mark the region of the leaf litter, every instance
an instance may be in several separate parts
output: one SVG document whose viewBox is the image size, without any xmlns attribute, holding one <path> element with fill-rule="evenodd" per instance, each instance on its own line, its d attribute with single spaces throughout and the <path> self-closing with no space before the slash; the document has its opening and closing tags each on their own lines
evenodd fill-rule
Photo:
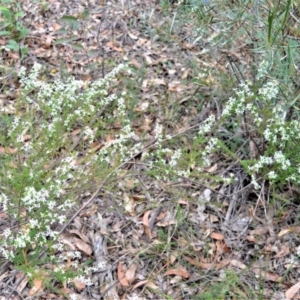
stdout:
<svg viewBox="0 0 300 300">
<path fill-rule="evenodd" d="M 93 285 L 89 287 L 74 281 L 74 288 L 56 287 L 66 294 L 74 293 L 81 299 L 163 299 L 162 293 L 173 299 L 187 299 L 191 296 L 198 296 L 210 286 L 212 280 L 218 282 L 222 271 L 234 270 L 244 282 L 254 288 L 263 281 L 268 283 L 265 292 L 265 297 L 284 297 L 288 299 L 299 299 L 299 263 L 291 259 L 299 253 L 299 223 L 291 224 L 284 218 L 278 221 L 263 199 L 246 184 L 246 174 L 236 167 L 234 171 L 238 179 L 236 185 L 204 186 L 196 182 L 186 182 L 186 187 L 167 186 L 158 181 L 153 185 L 144 174 L 140 175 L 156 205 L 155 209 L 143 190 L 137 191 L 128 187 L 130 183 L 123 178 L 118 187 L 120 192 L 115 195 L 104 189 L 72 222 L 69 229 L 61 235 L 61 239 L 71 252 L 78 250 L 83 254 L 82 263 L 92 257 L 95 264 L 103 266 L 103 271 L 91 275 Z M 126 62 L 137 71 L 145 66 L 146 73 L 141 80 L 141 98 L 134 111 L 140 115 L 135 125 L 138 140 L 143 134 L 150 138 L 153 134 L 155 117 L 168 126 L 172 134 L 176 134 L 213 114 L 218 114 L 218 107 L 212 101 L 207 103 L 199 114 L 196 104 L 187 105 L 199 91 L 192 81 L 199 74 L 187 65 L 193 60 L 197 63 L 198 69 L 214 71 L 203 76 L 200 89 L 203 97 L 217 98 L 219 86 L 216 75 L 222 72 L 230 72 L 228 57 L 239 62 L 247 69 L 251 61 L 251 53 L 239 38 L 230 51 L 211 50 L 209 45 L 221 34 L 210 27 L 211 33 L 204 43 L 207 49 L 198 47 L 197 41 L 191 41 L 184 37 L 192 36 L 191 29 L 192 24 L 187 21 L 178 32 L 172 30 L 165 41 L 164 22 L 172 23 L 170 17 L 164 15 L 156 1 L 115 2 L 93 1 L 48 1 L 46 10 L 42 11 L 39 2 L 19 1 L 25 14 L 23 21 L 31 31 L 25 41 L 29 49 L 29 58 L 22 58 L 16 53 L 4 49 L 2 61 L 3 67 L 11 74 L 18 70 L 20 63 L 30 68 L 35 60 L 43 63 L 46 80 L 52 80 L 65 72 L 88 82 L 102 77 L 110 68 L 106 61 L 113 60 L 115 64 Z M 0 273 L 1 287 L 8 285 L 23 298 L 38 294 L 41 299 L 63 299 L 60 295 L 49 291 L 42 283 L 43 274 L 29 285 L 29 279 L 11 269 L 2 268 Z M 18 85 L 7 74 L 3 86 L 10 87 L 1 101 L 1 113 L 14 114 L 14 100 L 18 92 Z M 233 162 L 216 158 L 206 172 L 213 175 L 232 171 Z M 0 155 L 16 153 L 17 149 L 6 148 L 0 146 Z M 179 113 L 168 109 L 169 103 L 179 103 Z M 90 191 L 81 195 L 82 203 L 92 195 Z M 71 135 L 74 140 L 81 130 L 77 129 Z M 257 149 L 250 148 L 251 156 L 256 156 Z M 289 220 L 295 219 L 295 212 L 290 212 Z M 108 135 L 105 142 L 109 143 L 114 138 Z M 285 272 L 292 269 L 290 276 L 285 278 Z M 1 45 L 5 44 L 4 37 L 0 38 Z M 120 201 L 125 210 L 118 209 Z M 5 220 L 6 214 L 1 214 L 1 220 Z M 18 278 L 22 280 L 17 284 L 13 284 Z M 87 10 L 89 17 L 85 18 Z M 166 99 L 161 94 L 168 95 Z M 245 295 L 245 290 L 239 293 Z"/>
</svg>

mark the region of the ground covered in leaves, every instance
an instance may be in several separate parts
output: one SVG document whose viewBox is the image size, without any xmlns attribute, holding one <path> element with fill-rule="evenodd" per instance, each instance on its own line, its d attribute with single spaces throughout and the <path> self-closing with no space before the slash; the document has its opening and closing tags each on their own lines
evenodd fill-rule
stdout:
<svg viewBox="0 0 300 300">
<path fill-rule="evenodd" d="M 61 241 L 72 251 L 81 251 L 82 264 L 89 260 L 106 265 L 104 272 L 90 273 L 91 285 L 76 282 L 72 285 L 61 286 L 52 281 L 52 287 L 43 285 L 43 280 L 31 280 L 8 262 L 3 262 L 0 271 L 0 299 L 71 299 L 71 294 L 78 299 L 158 299 L 300 299 L 300 261 L 296 258 L 300 255 L 299 188 L 287 185 L 275 192 L 265 181 L 259 190 L 255 189 L 249 175 L 239 163 L 240 158 L 260 156 L 265 141 L 256 139 L 255 132 L 246 119 L 243 127 L 237 127 L 233 121 L 215 133 L 224 140 L 234 155 L 215 154 L 210 157 L 210 165 L 191 178 L 172 179 L 154 178 L 144 172 L 147 164 L 141 161 L 142 153 L 131 158 L 122 168 L 117 180 L 101 186 L 96 177 L 88 188 L 78 191 L 78 204 L 69 213 L 70 224 L 61 230 Z M 201 123 L 211 116 L 220 116 L 225 102 L 232 96 L 239 83 L 254 78 L 259 59 L 257 31 L 267 32 L 267 26 L 256 14 L 255 9 L 264 10 L 266 19 L 268 9 L 274 6 L 268 1 L 227 1 L 160 1 L 149 0 L 123 1 L 21 1 L 19 6 L 25 14 L 21 21 L 29 30 L 29 34 L 19 42 L 19 52 L 6 49 L 7 38 L 0 37 L 2 49 L 1 66 L 1 115 L 15 114 L 15 98 L 19 92 L 19 82 L 15 74 L 24 65 L 29 71 L 36 61 L 43 66 L 42 79 L 50 82 L 58 78 L 66 78 L 71 75 L 88 83 L 101 78 L 120 63 L 126 64 L 131 72 L 116 77 L 111 92 L 126 90 L 132 101 L 129 113 L 138 140 L 144 140 L 144 152 L 148 151 L 154 142 L 156 124 L 162 124 L 167 133 L 178 138 L 170 147 L 181 149 L 192 157 L 193 139 Z M 299 11 L 294 7 L 293 15 L 283 33 L 295 42 L 299 42 Z M 107 131 L 107 135 L 94 142 L 91 147 L 96 150 L 112 140 L 121 125 L 116 122 Z M 80 125 L 68 137 L 74 140 L 73 152 L 77 150 L 76 139 L 80 134 Z M 0 214 L 2 232 L 7 225 L 7 214 L 4 210 Z M 196 161 L 191 158 L 187 165 L 196 174 L 198 169 Z M 231 183 L 218 182 L 217 177 L 234 177 Z M 299 92 L 299 85 L 289 97 L 296 99 Z M 7 148 L 0 147 L 1 155 L 9 155 Z M 20 54 L 25 46 L 29 53 Z"/>
</svg>

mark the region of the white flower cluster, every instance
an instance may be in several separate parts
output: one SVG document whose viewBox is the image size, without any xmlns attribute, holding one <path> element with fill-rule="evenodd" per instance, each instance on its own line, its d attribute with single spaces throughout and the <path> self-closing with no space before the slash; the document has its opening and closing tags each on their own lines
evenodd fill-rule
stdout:
<svg viewBox="0 0 300 300">
<path fill-rule="evenodd" d="M 258 80 L 265 77 L 267 75 L 270 68 L 270 67 L 269 63 L 265 60 L 263 60 L 260 64 L 258 70 L 256 78 Z"/>
<path fill-rule="evenodd" d="M 178 160 L 179 160 L 182 154 L 181 149 L 176 149 L 178 150 L 175 150 L 169 162 L 169 166 L 174 167 L 178 164 Z"/>
<path fill-rule="evenodd" d="M 130 149 L 130 145 L 128 145 L 128 142 L 131 141 L 134 134 L 130 124 L 129 123 L 123 126 L 120 134 L 116 136 L 116 138 L 112 141 L 105 147 L 104 147 L 100 150 L 98 155 L 98 159 L 103 160 L 107 160 L 108 164 L 110 162 L 110 158 L 114 156 L 117 153 L 121 155 L 121 161 L 124 162 L 128 160 L 128 159 L 132 157 L 140 151 L 140 146 L 141 146 L 138 142 L 134 147 Z"/>
<path fill-rule="evenodd" d="M 287 168 L 291 166 L 291 163 L 290 162 L 281 151 L 276 151 L 278 152 L 275 152 L 273 157 L 269 157 L 261 156 L 258 161 L 258 162 L 254 164 L 255 165 L 249 167 L 250 170 L 254 172 L 258 172 L 263 168 L 266 166 L 269 166 L 276 163 L 283 170 L 287 170 Z"/>
<path fill-rule="evenodd" d="M 246 111 L 250 112 L 256 125 L 260 125 L 263 121 L 261 116 L 259 116 L 259 109 L 254 103 L 255 99 L 255 95 L 251 89 L 252 84 L 248 81 L 240 84 L 238 90 L 236 90 L 236 98 L 231 97 L 227 103 L 222 113 L 222 117 L 227 117 L 233 114 L 241 115 Z M 273 80 L 274 81 L 269 81 L 261 87 L 258 91 L 258 95 L 257 95 L 264 104 L 268 103 L 277 96 L 279 90 L 279 86 L 277 81 Z"/>
<path fill-rule="evenodd" d="M 109 84 L 115 77 L 118 72 L 125 67 L 122 63 L 118 66 L 104 78 L 92 83 L 83 90 L 84 82 L 73 78 L 68 78 L 65 83 L 58 79 L 51 83 L 45 82 L 37 78 L 42 67 L 36 63 L 27 77 L 23 67 L 20 72 L 22 90 L 22 94 L 30 106 L 29 109 L 33 108 L 42 112 L 45 117 L 40 125 L 43 128 L 48 130 L 50 136 L 53 136 L 57 126 L 56 124 L 63 124 L 67 129 L 71 128 L 72 123 L 76 120 L 94 115 L 100 108 L 118 99 L 114 94 L 108 95 L 107 91 Z M 24 128 L 24 124 L 19 124 L 20 118 L 16 117 L 9 133 L 11 135 L 19 127 Z M 36 90 L 36 100 L 34 101 L 27 95 L 31 90 Z M 120 108 L 124 107 L 122 98 L 118 100 Z"/>
<path fill-rule="evenodd" d="M 26 207 L 29 219 L 28 222 L 22 231 L 15 233 L 7 229 L 4 233 L 4 238 L 0 247 L 0 252 L 6 259 L 11 259 L 15 256 L 10 252 L 10 247 L 13 246 L 17 249 L 25 248 L 30 245 L 38 245 L 42 247 L 47 244 L 47 237 L 56 240 L 58 236 L 56 232 L 51 229 L 52 225 L 58 222 L 58 223 L 63 224 L 66 220 L 65 212 L 74 205 L 73 201 L 66 199 L 60 206 L 55 199 L 56 196 L 62 196 L 60 192 L 61 188 L 56 185 L 50 185 L 48 190 L 44 188 L 37 190 L 33 187 L 27 187 L 20 201 L 21 207 Z M 11 211 L 12 202 L 3 192 L 0 196 L 0 202 L 2 203 L 4 210 Z M 13 213 L 14 217 L 18 217 L 17 213 Z"/>
<path fill-rule="evenodd" d="M 235 91 L 236 97 L 231 97 L 228 101 L 222 113 L 223 121 L 234 114 L 239 116 L 248 110 L 254 123 L 263 134 L 267 142 L 267 151 L 268 155 L 263 155 L 251 165 L 247 164 L 247 168 L 252 178 L 252 183 L 258 188 L 257 176 L 264 175 L 271 183 L 286 180 L 300 183 L 300 163 L 297 155 L 291 156 L 290 151 L 294 151 L 293 147 L 299 144 L 300 136 L 300 124 L 299 120 L 285 121 L 286 110 L 282 104 L 274 105 L 273 101 L 279 93 L 279 83 L 275 80 L 265 82 L 262 87 L 258 89 L 256 95 L 252 90 L 252 83 L 246 82 L 240 84 L 239 89 Z M 202 153 L 202 157 L 207 165 L 210 165 L 209 155 L 215 150 L 218 140 L 214 138 L 207 138 L 206 146 Z M 199 129 L 199 136 L 209 132 L 214 122 L 214 118 L 208 118 L 204 125 Z M 263 77 L 268 73 L 269 65 L 264 60 L 260 66 L 259 73 L 257 77 L 259 79 Z"/>
<path fill-rule="evenodd" d="M 203 124 L 200 125 L 200 129 L 199 130 L 198 135 L 203 135 L 210 132 L 210 131 L 212 127 L 215 122 L 215 117 L 214 115 L 210 115 L 203 123 Z"/>
<path fill-rule="evenodd" d="M 246 107 L 246 100 L 253 97 L 255 95 L 254 94 L 251 89 L 251 85 L 253 85 L 249 82 L 244 82 L 239 85 L 239 89 L 235 90 L 236 95 L 237 97 L 236 98 L 230 97 L 222 113 L 222 117 L 227 117 L 233 114 L 234 113 L 238 114 L 242 114 L 245 111 Z"/>
<path fill-rule="evenodd" d="M 277 96 L 279 89 L 279 85 L 277 81 L 275 80 L 271 81 L 269 81 L 262 87 L 258 90 L 258 94 L 262 96 L 264 100 L 265 101 L 269 101 L 273 99 Z"/>
<path fill-rule="evenodd" d="M 209 156 L 217 149 L 218 149 L 217 142 L 218 144 L 218 139 L 216 138 L 212 138 L 208 141 L 207 145 L 202 152 L 201 155 L 204 161 L 204 167 L 207 166 L 209 166 L 211 163 Z"/>
<path fill-rule="evenodd" d="M 164 138 L 163 133 L 163 126 L 161 124 L 157 123 L 155 129 L 155 137 L 157 141 L 156 142 L 156 143 L 158 146 L 160 148 Z"/>
</svg>

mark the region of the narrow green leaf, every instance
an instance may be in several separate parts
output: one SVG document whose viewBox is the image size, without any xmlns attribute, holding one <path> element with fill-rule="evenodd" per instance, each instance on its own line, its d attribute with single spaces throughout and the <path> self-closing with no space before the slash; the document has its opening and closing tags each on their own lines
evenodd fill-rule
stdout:
<svg viewBox="0 0 300 300">
<path fill-rule="evenodd" d="M 78 50 L 84 50 L 84 48 L 81 44 L 71 43 L 70 42 L 70 46 L 75 49 Z"/>
<path fill-rule="evenodd" d="M 9 35 L 11 34 L 11 31 L 0 31 L 0 36 Z"/>
<path fill-rule="evenodd" d="M 69 44 L 73 41 L 78 39 L 78 36 L 73 36 L 69 38 L 62 38 L 55 41 L 55 44 Z"/>
<path fill-rule="evenodd" d="M 269 12 L 268 21 L 268 43 L 271 44 L 272 27 L 273 26 L 274 12 L 270 13 Z"/>
<path fill-rule="evenodd" d="M 27 28 L 22 28 L 19 33 L 19 39 L 22 39 L 28 35 L 29 31 Z"/>
<path fill-rule="evenodd" d="M 60 21 L 61 21 L 65 23 L 69 26 L 73 28 L 74 29 L 75 29 L 79 28 L 80 24 L 77 19 L 78 18 L 76 18 L 72 16 L 71 16 L 66 15 L 62 17 Z"/>
<path fill-rule="evenodd" d="M 287 7 L 286 5 L 285 11 L 284 18 L 282 22 L 281 29 L 283 29 L 286 23 L 287 19 L 289 15 L 291 3 L 291 0 L 288 0 L 287 3 Z"/>
<path fill-rule="evenodd" d="M 70 32 L 71 31 L 65 28 L 62 28 L 60 29 L 56 32 L 58 35 L 69 34 Z"/>
<path fill-rule="evenodd" d="M 98 55 L 99 51 L 98 49 L 93 49 L 87 52 L 89 53 L 87 55 L 90 57 L 97 55 Z"/>
<path fill-rule="evenodd" d="M 21 49 L 22 55 L 25 55 L 29 53 L 29 51 L 28 47 L 24 46 L 26 47 L 22 47 Z"/>
<path fill-rule="evenodd" d="M 0 7 L 0 10 L 3 14 L 6 19 L 11 23 L 12 23 L 12 18 L 10 10 L 5 7 Z"/>
<path fill-rule="evenodd" d="M 14 40 L 10 40 L 9 40 L 7 45 L 6 43 L 6 48 L 11 49 L 17 51 L 19 50 L 19 44 Z"/>
<path fill-rule="evenodd" d="M 68 22 L 78 22 L 76 17 L 68 15 L 66 15 L 62 17 L 61 20 L 61 21 Z"/>
<path fill-rule="evenodd" d="M 81 17 L 83 20 L 87 20 L 88 19 L 90 15 L 90 11 L 87 9 L 85 9 L 82 14 Z"/>
<path fill-rule="evenodd" d="M 17 12 L 15 15 L 14 13 L 14 17 L 15 19 L 19 17 L 22 17 L 26 14 L 22 11 Z"/>
</svg>

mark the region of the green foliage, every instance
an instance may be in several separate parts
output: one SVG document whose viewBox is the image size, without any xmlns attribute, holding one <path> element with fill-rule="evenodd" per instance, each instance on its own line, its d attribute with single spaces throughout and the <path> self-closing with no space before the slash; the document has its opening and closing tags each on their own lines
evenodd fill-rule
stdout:
<svg viewBox="0 0 300 300">
<path fill-rule="evenodd" d="M 55 41 L 55 44 L 67 45 L 78 51 L 87 58 L 94 55 L 94 50 L 86 52 L 82 44 L 75 42 L 80 40 L 82 35 L 84 35 L 86 28 L 87 21 L 90 16 L 90 11 L 86 8 L 82 13 L 76 16 L 68 15 L 64 15 L 59 21 L 63 26 L 57 33 L 59 34 L 60 38 Z M 87 68 L 94 68 L 99 66 L 87 65 Z M 82 56 L 77 55 L 78 59 Z M 76 32 L 76 34 L 73 33 Z"/>
<path fill-rule="evenodd" d="M 0 156 L 1 165 L 0 176 L 3 189 L 0 199 L 4 209 L 18 224 L 17 228 L 4 230 L 0 246 L 1 255 L 8 259 L 32 277 L 36 277 L 35 268 L 49 262 L 57 266 L 52 275 L 59 282 L 69 279 L 62 275 L 66 274 L 62 268 L 59 256 L 53 254 L 62 252 L 64 247 L 58 240 L 59 233 L 54 230 L 55 226 L 66 223 L 67 213 L 76 202 L 77 191 L 85 188 L 94 181 L 107 187 L 118 179 L 120 169 L 145 148 L 142 142 L 134 143 L 134 133 L 127 113 L 131 100 L 125 91 L 118 96 L 108 92 L 109 86 L 124 66 L 120 65 L 103 79 L 92 83 L 82 90 L 84 82 L 69 78 L 63 82 L 58 79 L 52 83 L 44 82 L 39 76 L 41 66 L 36 64 L 27 76 L 23 67 L 20 72 L 21 93 L 16 105 L 16 114 L 7 123 L 7 130 L 0 133 L 0 144 L 5 146 L 5 155 Z M 174 150 L 164 145 L 173 138 L 166 135 L 161 125 L 156 124 L 156 140 L 141 159 L 149 165 L 148 174 L 150 178 L 175 180 L 189 174 L 184 163 L 185 159 L 180 149 Z M 102 139 L 111 132 L 108 130 L 115 121 L 123 125 L 113 140 L 96 152 L 92 150 L 86 151 L 98 137 Z M 79 125 L 81 129 L 81 133 L 77 141 L 72 141 L 70 135 Z M 80 158 L 81 164 L 76 164 L 78 153 L 85 153 Z M 75 268 L 71 273 L 78 276 L 79 269 Z M 182 218 L 180 209 L 177 218 Z M 133 181 L 139 183 L 133 174 Z M 104 115 L 98 116 L 99 111 Z M 74 261 L 80 257 L 73 257 Z"/>
<path fill-rule="evenodd" d="M 8 49 L 15 51 L 20 52 L 22 56 L 26 55 L 28 52 L 28 47 L 21 45 L 21 41 L 28 35 L 29 31 L 26 27 L 23 26 L 22 18 L 24 14 L 19 4 L 12 0 L 13 1 L 2 1 L 1 4 L 6 6 L 0 6 L 0 15 L 3 19 L 0 19 L 0 25 L 2 29 L 0 32 L 0 36 L 5 36 L 8 38 L 7 43 L 5 47 Z"/>
<path fill-rule="evenodd" d="M 215 283 L 211 284 L 211 282 L 209 283 L 207 288 L 204 292 L 200 292 L 198 295 L 193 297 L 192 299 L 195 300 L 220 300 L 231 299 L 232 297 L 236 299 L 243 299 L 243 297 L 237 297 L 238 293 L 238 289 L 239 279 L 237 275 L 232 271 L 228 270 L 230 271 L 225 272 L 223 278 L 219 283 Z"/>
<path fill-rule="evenodd" d="M 300 185 L 300 141 L 299 102 L 297 66 L 299 62 L 299 40 L 288 38 L 292 27 L 288 16 L 294 4 L 289 0 L 272 6 L 264 2 L 264 9 L 249 13 L 248 5 L 252 1 L 239 1 L 238 5 L 225 4 L 220 1 L 182 1 L 177 3 L 161 0 L 162 12 L 167 15 L 172 8 L 176 7 L 176 12 L 160 28 L 150 29 L 158 33 L 158 40 L 170 43 L 175 41 L 174 32 L 180 36 L 182 24 L 191 20 L 191 34 L 184 37 L 184 41 L 200 48 L 202 54 L 215 61 L 217 50 L 235 48 L 235 41 L 241 39 L 253 47 L 252 78 L 247 78 L 242 69 L 234 75 L 217 73 L 215 65 L 199 67 L 197 61 L 179 62 L 193 69 L 193 83 L 201 89 L 210 89 L 207 97 L 199 92 L 196 99 L 189 99 L 184 109 L 177 99 L 167 95 L 166 99 L 160 99 L 164 120 L 179 119 L 183 110 L 195 104 L 199 112 L 208 105 L 211 115 L 198 125 L 174 136 L 168 134 L 168 127 L 157 122 L 153 131 L 155 140 L 151 145 L 145 146 L 143 138 L 135 134 L 132 124 L 139 115 L 133 110 L 141 98 L 133 93 L 141 89 L 142 82 L 147 76 L 146 66 L 126 76 L 121 74 L 127 69 L 120 65 L 103 79 L 89 84 L 69 78 L 51 83 L 45 82 L 39 77 L 41 66 L 37 65 L 26 75 L 25 70 L 21 70 L 21 92 L 16 104 L 16 115 L 2 115 L 0 121 L 4 129 L 0 135 L 0 143 L 5 149 L 0 157 L 0 181 L 2 191 L 0 201 L 17 226 L 4 231 L 0 244 L 1 254 L 32 278 L 43 277 L 43 272 L 36 269 L 47 263 L 57 266 L 50 275 L 60 283 L 81 274 L 78 265 L 80 253 L 76 253 L 71 257 L 59 257 L 64 251 L 64 247 L 58 240 L 58 232 L 53 229 L 67 222 L 66 217 L 70 209 L 78 201 L 78 191 L 97 185 L 103 186 L 112 191 L 116 191 L 122 169 L 139 154 L 141 164 L 146 166 L 142 174 L 152 182 L 180 183 L 184 179 L 201 184 L 215 186 L 221 183 L 232 184 L 235 179 L 235 173 L 225 177 L 204 171 L 214 163 L 215 157 L 228 160 L 230 164 L 241 166 L 249 174 L 249 179 L 258 190 L 266 181 L 274 193 L 285 185 Z M 0 9 L 2 30 L 0 35 L 8 37 L 7 48 L 26 54 L 26 49 L 19 45 L 29 32 L 22 24 L 23 12 L 17 4 L 12 10 L 14 1 L 2 1 Z M 159 229 L 157 233 L 158 243 L 140 254 L 149 257 L 150 250 L 154 258 L 178 249 L 178 228 L 185 222 L 185 228 L 190 226 L 183 208 L 178 205 L 174 210 L 175 226 Z M 65 15 L 59 20 L 62 24 L 56 44 L 67 45 L 89 57 L 95 52 L 85 52 L 84 46 L 79 42 L 90 13 L 86 9 L 82 14 L 75 16 Z M 239 278 L 232 272 L 228 271 L 220 282 L 206 288 L 192 299 L 224 299 L 237 296 L 232 293 L 239 288 Z M 116 76 L 120 76 L 124 88 L 121 94 L 112 94 L 111 85 L 115 83 Z M 98 151 L 94 151 L 92 146 L 95 141 L 105 141 L 106 136 L 114 136 Z M 132 180 L 134 189 L 142 186 L 136 175 L 127 171 L 126 176 Z M 60 259 L 72 259 L 72 270 L 63 269 Z M 250 153 L 249 141 L 255 141 L 256 153 Z M 75 141 L 71 134 L 76 130 L 80 131 L 79 139 Z M 215 5 L 224 5 L 218 14 Z M 256 1 L 252 9 L 256 10 L 260 2 Z M 127 202 L 120 203 L 121 209 L 125 209 Z M 148 110 L 155 115 L 155 107 Z M 151 203 L 153 207 L 157 204 L 155 198 Z M 117 124 L 118 131 L 111 130 Z M 187 231 L 195 233 L 191 226 Z M 213 97 L 215 104 L 208 103 Z M 172 297 L 162 294 L 167 300 Z"/>
<path fill-rule="evenodd" d="M 111 105 L 112 101 L 119 101 L 120 109 L 125 108 L 121 106 L 123 99 L 112 95 L 108 95 L 107 89 L 110 82 L 122 66 L 102 80 L 93 84 L 84 92 L 80 92 L 83 83 L 70 78 L 64 83 L 58 80 L 53 83 L 47 83 L 38 78 L 41 65 L 35 65 L 30 74 L 26 76 L 24 68 L 20 71 L 21 93 L 16 105 L 17 114 L 9 122 L 6 118 L 7 131 L 1 131 L 0 138 L 1 145 L 5 145 L 6 154 L 1 156 L 1 185 L 3 189 L 0 199 L 4 209 L 19 225 L 14 229 L 6 229 L 1 240 L 1 255 L 10 260 L 18 267 L 32 277 L 36 277 L 37 267 L 47 263 L 58 265 L 51 276 L 60 282 L 67 280 L 70 274 L 61 268 L 59 258 L 53 254 L 63 250 L 64 246 L 58 242 L 58 232 L 54 231 L 54 226 L 65 222 L 67 213 L 74 204 L 76 197 L 75 193 L 77 182 L 86 182 L 85 167 L 73 165 L 77 156 L 73 153 L 74 149 L 85 147 L 93 141 L 97 132 L 97 128 L 102 126 L 97 122 L 93 121 L 96 113 L 106 105 Z M 109 168 L 112 173 L 113 167 L 108 168 L 110 162 L 118 147 L 110 150 L 102 149 L 101 154 L 86 154 L 85 163 L 93 161 L 98 167 L 91 175 L 92 179 L 97 172 L 99 181 L 105 177 Z M 75 146 L 67 136 L 79 125 L 83 126 L 82 139 Z M 75 268 L 70 271 L 73 277 L 80 275 L 83 271 Z M 73 260 L 80 259 L 80 253 L 76 252 Z M 115 120 L 113 116 L 107 116 L 110 121 Z M 60 153 L 60 149 L 65 149 L 65 153 Z"/>
</svg>

